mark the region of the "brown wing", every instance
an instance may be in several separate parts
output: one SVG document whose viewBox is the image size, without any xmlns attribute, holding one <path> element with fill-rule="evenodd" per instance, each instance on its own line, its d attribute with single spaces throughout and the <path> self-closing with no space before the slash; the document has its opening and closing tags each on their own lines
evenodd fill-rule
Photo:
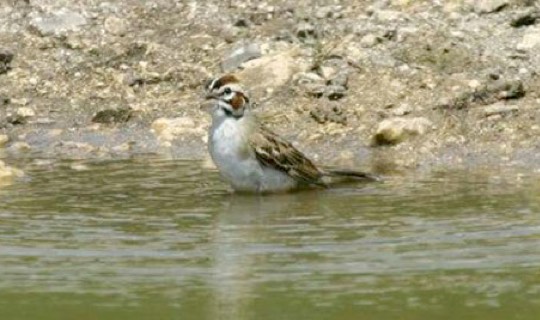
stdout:
<svg viewBox="0 0 540 320">
<path fill-rule="evenodd" d="M 250 137 L 249 144 L 253 149 L 258 160 L 264 165 L 284 172 L 298 181 L 310 184 L 325 185 L 321 180 L 322 174 L 310 160 L 288 142 L 284 140 L 266 128 L 261 128 L 258 132 Z"/>
</svg>

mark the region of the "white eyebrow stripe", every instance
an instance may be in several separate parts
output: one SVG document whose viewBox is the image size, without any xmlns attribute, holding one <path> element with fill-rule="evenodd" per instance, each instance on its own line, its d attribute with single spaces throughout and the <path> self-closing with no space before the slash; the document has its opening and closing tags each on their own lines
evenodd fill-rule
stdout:
<svg viewBox="0 0 540 320">
<path fill-rule="evenodd" d="M 209 90 L 213 90 L 215 85 L 218 80 L 218 78 L 215 78 L 215 80 L 214 78 L 208 87 Z"/>
<path fill-rule="evenodd" d="M 220 92 L 225 92 L 223 91 L 227 89 L 225 88 L 229 88 L 234 92 L 243 92 L 242 87 L 240 85 L 233 83 L 229 83 L 231 84 L 227 84 L 221 87 Z"/>
</svg>

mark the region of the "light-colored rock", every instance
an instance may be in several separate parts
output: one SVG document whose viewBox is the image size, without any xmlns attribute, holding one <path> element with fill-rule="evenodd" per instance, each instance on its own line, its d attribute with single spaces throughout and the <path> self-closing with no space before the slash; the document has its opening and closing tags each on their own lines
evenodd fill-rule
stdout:
<svg viewBox="0 0 540 320">
<path fill-rule="evenodd" d="M 123 153 L 127 152 L 132 149 L 131 148 L 132 144 L 128 142 L 126 142 L 119 145 L 112 147 L 111 150 L 118 153 Z"/>
<path fill-rule="evenodd" d="M 35 116 L 35 113 L 33 109 L 29 107 L 21 107 L 17 109 L 16 113 L 19 118 L 30 118 Z"/>
<path fill-rule="evenodd" d="M 299 72 L 304 72 L 309 68 L 309 63 L 301 59 L 298 50 L 293 49 L 276 54 L 262 57 L 245 63 L 244 68 L 238 75 L 242 82 L 250 84 L 250 91 L 255 92 L 261 91 L 264 92 L 268 89 L 273 89 L 285 85 L 291 78 L 295 74 Z"/>
<path fill-rule="evenodd" d="M 382 22 L 390 22 L 395 21 L 401 18 L 403 15 L 401 12 L 392 10 L 377 10 L 373 13 L 373 17 L 378 20 Z"/>
<path fill-rule="evenodd" d="M 160 141 L 165 142 L 169 142 L 177 138 L 181 138 L 186 135 L 197 135 L 204 134 L 204 130 L 196 125 L 195 121 L 189 117 L 180 117 L 176 118 L 160 118 L 156 120 L 152 123 L 151 127 L 154 133 Z"/>
<path fill-rule="evenodd" d="M 338 71 L 338 69 L 332 66 L 321 66 L 320 69 L 320 73 L 323 78 L 327 80 L 329 80 L 333 78 L 337 75 Z"/>
<path fill-rule="evenodd" d="M 316 37 L 316 31 L 315 27 L 311 24 L 307 22 L 300 22 L 296 27 L 296 36 L 299 38 L 305 38 Z"/>
<path fill-rule="evenodd" d="M 50 15 L 33 14 L 35 16 L 31 19 L 30 24 L 33 27 L 43 36 L 55 35 L 56 36 L 61 35 L 70 31 L 74 31 L 79 30 L 79 28 L 87 23 L 87 21 L 85 17 L 79 13 L 70 10 L 65 8 L 62 8 Z"/>
<path fill-rule="evenodd" d="M 392 0 L 390 1 L 391 5 L 396 6 L 407 6 L 411 4 L 414 0 Z"/>
<path fill-rule="evenodd" d="M 63 129 L 55 128 L 56 129 L 51 129 L 46 132 L 46 135 L 51 138 L 60 136 L 64 131 Z"/>
<path fill-rule="evenodd" d="M 25 142 L 19 141 L 11 144 L 8 149 L 12 152 L 18 153 L 21 152 L 27 152 L 31 150 L 31 148 L 29 144 Z"/>
<path fill-rule="evenodd" d="M 502 103 L 496 103 L 491 105 L 490 105 L 483 108 L 483 112 L 486 117 L 492 116 L 495 115 L 505 115 L 509 114 L 516 113 L 519 111 L 519 107 L 515 105 L 506 105 Z"/>
<path fill-rule="evenodd" d="M 89 170 L 89 167 L 87 165 L 80 163 L 74 163 L 70 165 L 70 169 L 74 170 L 75 171 L 85 171 Z"/>
<path fill-rule="evenodd" d="M 233 71 L 247 61 L 261 57 L 262 53 L 259 45 L 255 43 L 251 43 L 237 48 L 232 51 L 221 63 L 221 67 L 222 71 L 227 72 Z"/>
<path fill-rule="evenodd" d="M 433 124 L 431 121 L 423 117 L 417 117 L 413 118 L 391 118 L 383 120 L 379 125 L 373 138 L 374 145 L 382 145 L 397 144 L 413 136 L 422 135 L 432 128 Z"/>
<path fill-rule="evenodd" d="M 121 36 L 125 35 L 127 32 L 129 27 L 128 22 L 124 19 L 112 16 L 105 19 L 104 23 L 104 27 L 107 32 L 114 35 Z"/>
<path fill-rule="evenodd" d="M 295 74 L 293 78 L 294 83 L 301 85 L 315 83 L 323 85 L 326 83 L 326 80 L 322 77 L 316 73 L 312 72 L 302 72 Z"/>
<path fill-rule="evenodd" d="M 317 97 L 321 97 L 324 93 L 326 86 L 326 80 L 319 75 L 313 72 L 301 72 L 293 75 L 293 82 L 305 91 L 309 95 Z"/>
<path fill-rule="evenodd" d="M 14 98 L 10 100 L 13 105 L 25 106 L 29 104 L 30 102 L 30 100 L 26 98 Z"/>
<path fill-rule="evenodd" d="M 32 161 L 32 165 L 35 166 L 51 168 L 54 166 L 57 160 L 49 159 L 36 159 Z"/>
<path fill-rule="evenodd" d="M 2 185 L 9 184 L 12 180 L 14 178 L 20 177 L 24 176 L 24 172 L 22 170 L 6 165 L 1 159 L 0 161 L 0 185 Z"/>
<path fill-rule="evenodd" d="M 529 28 L 529 29 L 524 35 L 521 41 L 518 43 L 516 48 L 519 50 L 529 50 L 535 48 L 540 48 L 540 27 L 535 27 L 537 28 Z"/>
<path fill-rule="evenodd" d="M 4 134 L 0 134 L 0 147 L 6 146 L 4 145 L 9 141 L 9 137 L 8 136 Z"/>
<path fill-rule="evenodd" d="M 408 114 L 412 112 L 412 107 L 408 104 L 401 104 L 396 108 L 391 111 L 392 115 L 397 116 L 403 116 Z"/>
<path fill-rule="evenodd" d="M 55 121 L 47 117 L 43 117 L 41 118 L 37 118 L 35 121 L 36 124 L 45 125 L 47 125 L 55 123 Z"/>
<path fill-rule="evenodd" d="M 326 80 L 322 77 L 314 72 L 299 72 L 293 76 L 293 82 L 305 92 L 309 95 L 315 97 L 319 98 L 323 95 L 326 88 Z"/>
<path fill-rule="evenodd" d="M 482 82 L 476 79 L 475 79 L 468 81 L 468 85 L 471 89 L 475 89 L 479 88 L 482 84 Z"/>
<path fill-rule="evenodd" d="M 462 17 L 462 13 L 461 13 L 464 9 L 464 3 L 461 1 L 444 1 L 443 4 L 442 8 L 443 12 L 447 13 L 450 20 L 455 20 Z"/>
<path fill-rule="evenodd" d="M 16 110 L 15 114 L 8 113 L 7 117 L 6 118 L 7 122 L 13 124 L 23 124 L 27 123 L 29 118 L 35 117 L 35 113 L 33 109 L 29 107 L 21 107 Z"/>
<path fill-rule="evenodd" d="M 487 117 L 487 119 L 491 121 L 498 121 L 502 119 L 503 118 L 501 114 L 493 114 Z"/>
<path fill-rule="evenodd" d="M 349 74 L 347 71 L 342 71 L 337 74 L 331 79 L 330 80 L 330 84 L 333 85 L 341 86 L 345 88 L 349 87 L 348 86 Z"/>
<path fill-rule="evenodd" d="M 316 18 L 321 19 L 327 18 L 334 19 L 341 18 L 343 15 L 342 11 L 343 7 L 339 5 L 335 5 L 333 6 L 323 6 L 316 10 L 315 15 Z"/>
<path fill-rule="evenodd" d="M 499 10 L 508 5 L 509 5 L 510 1 L 508 0 L 474 0 L 472 2 L 474 6 L 474 11 L 481 14 L 484 13 L 490 13 L 495 12 Z"/>
<path fill-rule="evenodd" d="M 375 35 L 373 34 L 366 34 L 368 35 L 364 35 L 360 40 L 360 43 L 362 46 L 367 48 L 372 47 L 379 43 L 381 39 Z"/>
</svg>

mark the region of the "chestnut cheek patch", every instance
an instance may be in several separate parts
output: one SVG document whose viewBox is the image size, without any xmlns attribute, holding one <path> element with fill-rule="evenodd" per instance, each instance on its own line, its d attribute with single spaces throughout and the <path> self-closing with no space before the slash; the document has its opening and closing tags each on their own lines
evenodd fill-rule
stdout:
<svg viewBox="0 0 540 320">
<path fill-rule="evenodd" d="M 233 108 L 234 109 L 236 110 L 242 107 L 244 104 L 245 103 L 243 95 L 237 93 L 232 99 L 230 103 Z"/>
</svg>

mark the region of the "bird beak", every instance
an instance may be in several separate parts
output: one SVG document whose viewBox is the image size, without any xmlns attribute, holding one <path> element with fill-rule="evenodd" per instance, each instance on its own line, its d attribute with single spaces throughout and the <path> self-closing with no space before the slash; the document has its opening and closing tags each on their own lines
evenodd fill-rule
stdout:
<svg viewBox="0 0 540 320">
<path fill-rule="evenodd" d="M 217 99 L 220 97 L 215 93 L 209 93 L 205 95 L 205 99 L 208 100 L 213 99 Z"/>
</svg>

